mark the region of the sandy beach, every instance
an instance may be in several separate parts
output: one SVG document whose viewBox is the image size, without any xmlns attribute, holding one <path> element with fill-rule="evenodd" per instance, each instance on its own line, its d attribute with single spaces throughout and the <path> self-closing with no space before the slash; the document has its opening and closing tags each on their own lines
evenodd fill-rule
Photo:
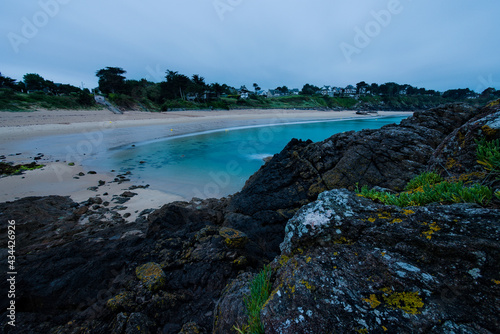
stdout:
<svg viewBox="0 0 500 334">
<path fill-rule="evenodd" d="M 160 137 L 168 137 L 213 130 L 256 125 L 269 125 L 302 121 L 344 119 L 406 115 L 412 114 L 407 112 L 381 112 L 368 116 L 358 115 L 353 111 L 260 110 L 198 111 L 185 111 L 156 113 L 129 111 L 121 115 L 114 114 L 107 110 L 41 110 L 30 112 L 0 112 L 0 156 L 2 162 L 29 163 L 37 157 L 39 163 L 46 166 L 41 169 L 27 172 L 23 174 L 0 178 L 0 202 L 10 201 L 27 196 L 35 196 L 58 195 L 69 196 L 77 203 L 99 195 L 105 200 L 111 200 L 114 195 L 124 192 L 133 184 L 129 182 L 115 183 L 116 173 L 89 174 L 81 165 L 68 166 L 67 154 L 60 153 L 70 142 L 58 142 L 58 138 L 71 141 L 76 145 L 100 145 L 100 150 L 143 141 L 158 139 L 158 131 L 151 131 L 152 127 L 161 127 L 165 129 Z M 130 219 L 134 219 L 142 209 L 157 208 L 166 203 L 178 200 L 189 200 L 178 196 L 150 189 L 134 189 L 136 195 L 127 202 L 127 209 L 122 213 L 130 213 Z M 134 136 L 130 136 L 130 128 L 134 128 Z M 104 181 L 104 185 L 98 186 L 99 181 Z"/>
</svg>

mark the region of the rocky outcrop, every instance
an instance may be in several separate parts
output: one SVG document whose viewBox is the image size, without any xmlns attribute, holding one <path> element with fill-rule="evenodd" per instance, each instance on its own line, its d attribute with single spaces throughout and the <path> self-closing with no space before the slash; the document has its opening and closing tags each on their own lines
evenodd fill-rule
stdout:
<svg viewBox="0 0 500 334">
<path fill-rule="evenodd" d="M 245 320 L 243 297 L 254 272 L 270 261 L 273 269 L 273 292 L 261 315 L 268 332 L 315 332 L 350 329 L 366 332 L 411 332 L 412 325 L 421 322 L 423 330 L 484 332 L 498 326 L 498 319 L 492 315 L 498 298 L 498 233 L 498 211 L 468 205 L 440 206 L 403 210 L 374 203 L 347 190 L 330 190 L 366 185 L 398 190 L 414 176 L 449 159 L 450 154 L 465 152 L 454 148 L 459 129 L 479 121 L 468 133 L 495 135 L 498 107 L 476 111 L 462 105 L 452 105 L 416 114 L 398 126 L 392 124 L 381 129 L 337 134 L 322 142 L 316 143 L 293 140 L 250 178 L 242 191 L 227 199 L 196 200 L 171 203 L 129 224 L 97 196 L 79 205 L 64 197 L 29 198 L 9 203 L 0 203 L 0 217 L 5 221 L 15 216 L 19 243 L 16 248 L 19 271 L 16 297 L 18 322 L 15 329 L 7 326 L 3 314 L 1 328 L 8 333 L 208 333 L 213 328 L 218 334 L 231 332 Z M 0 238 L 6 238 L 7 228 L 2 224 Z M 404 320 L 407 324 L 399 331 L 396 323 Z M 477 310 L 480 314 L 466 314 L 467 308 Z M 7 291 L 6 281 L 0 283 L 0 290 Z"/>
<path fill-rule="evenodd" d="M 274 273 L 271 295 L 260 313 L 265 333 L 325 333 L 329 332 L 348 333 L 356 332 L 365 333 L 495 333 L 500 327 L 498 312 L 500 295 L 500 212 L 467 204 L 402 208 L 383 206 L 347 190 L 332 190 L 321 194 L 317 201 L 301 208 L 287 224 L 285 238 L 281 246 L 282 254 L 271 263 Z M 237 319 L 242 315 L 231 312 L 232 304 L 216 316 Z M 230 286 L 246 285 L 252 277 L 242 276 Z M 220 300 L 220 306 L 230 301 L 233 294 L 229 293 Z"/>
<path fill-rule="evenodd" d="M 447 136 L 435 150 L 428 163 L 427 170 L 439 172 L 444 177 L 453 177 L 458 180 L 466 182 L 486 182 L 491 183 L 494 189 L 500 188 L 500 182 L 494 178 L 488 177 L 483 165 L 478 164 L 477 150 L 478 142 L 482 139 L 489 141 L 500 139 L 500 112 L 497 104 L 493 103 L 480 110 L 479 115 L 475 117 L 465 124 L 459 127 Z"/>
<path fill-rule="evenodd" d="M 302 141 L 294 139 L 280 153 L 276 155 L 247 181 L 243 190 L 232 197 L 228 207 L 230 214 L 226 216 L 226 224 L 231 225 L 238 224 L 239 228 L 251 238 L 265 241 L 271 255 L 277 255 L 276 249 L 283 238 L 283 226 L 301 206 L 316 200 L 318 194 L 326 190 L 338 188 L 346 188 L 352 190 L 357 186 L 377 186 L 394 190 L 402 190 L 409 180 L 427 169 L 428 162 L 435 150 L 447 136 L 479 113 L 474 108 L 461 104 L 454 104 L 422 112 L 416 112 L 414 116 L 402 121 L 400 125 L 388 125 L 375 130 L 354 131 L 336 134 L 321 142 Z"/>
</svg>

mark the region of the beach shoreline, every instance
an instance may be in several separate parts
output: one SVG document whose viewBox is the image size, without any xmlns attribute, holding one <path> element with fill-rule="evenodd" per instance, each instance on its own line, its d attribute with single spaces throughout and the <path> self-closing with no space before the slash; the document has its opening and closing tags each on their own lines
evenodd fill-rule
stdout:
<svg viewBox="0 0 500 334">
<path fill-rule="evenodd" d="M 6 202 L 29 196 L 43 196 L 54 195 L 69 196 L 76 202 L 81 202 L 96 196 L 102 197 L 104 201 L 111 201 L 116 196 L 135 185 L 130 182 L 116 182 L 116 172 L 91 174 L 75 160 L 70 161 L 63 156 L 47 154 L 48 149 L 42 144 L 54 137 L 66 135 L 75 135 L 75 141 L 96 144 L 105 135 L 113 147 L 151 140 L 159 139 L 158 134 L 150 130 L 152 126 L 166 128 L 160 138 L 171 137 L 203 132 L 250 126 L 265 126 L 297 122 L 368 118 L 407 115 L 412 112 L 382 112 L 368 115 L 358 115 L 353 111 L 326 111 L 286 110 L 256 110 L 186 111 L 155 113 L 130 111 L 118 116 L 107 110 L 43 110 L 31 112 L 0 112 L 0 156 L 4 162 L 19 163 L 30 163 L 37 157 L 39 163 L 46 166 L 41 169 L 27 172 L 22 175 L 17 175 L 0 178 L 0 202 Z M 142 209 L 158 208 L 165 204 L 179 200 L 191 200 L 174 194 L 146 188 L 132 190 L 137 194 L 129 200 L 123 213 L 129 213 L 129 221 L 135 219 Z M 133 128 L 135 136 L 131 137 L 128 132 Z M 68 166 L 69 162 L 75 162 L 76 166 Z"/>
</svg>

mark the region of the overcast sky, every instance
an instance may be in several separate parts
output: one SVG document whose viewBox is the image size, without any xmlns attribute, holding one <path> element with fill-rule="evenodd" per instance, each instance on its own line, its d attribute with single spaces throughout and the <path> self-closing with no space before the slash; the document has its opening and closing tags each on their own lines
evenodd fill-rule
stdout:
<svg viewBox="0 0 500 334">
<path fill-rule="evenodd" d="M 124 68 L 128 79 L 146 79 L 157 82 L 163 81 L 167 68 L 187 75 L 200 74 L 209 83 L 226 83 L 237 88 L 244 84 L 250 89 L 254 82 L 267 89 L 285 85 L 291 88 L 301 88 L 306 83 L 317 85 L 344 86 L 362 81 L 379 83 L 394 82 L 443 91 L 453 88 L 468 88 L 480 92 L 490 86 L 500 90 L 500 19 L 500 1 L 492 0 L 353 0 L 157 0 L 84 1 L 78 0 L 2 0 L 0 6 L 0 73 L 21 81 L 25 73 L 37 73 L 49 80 L 92 88 L 97 86 L 96 71 L 107 66 Z"/>
</svg>

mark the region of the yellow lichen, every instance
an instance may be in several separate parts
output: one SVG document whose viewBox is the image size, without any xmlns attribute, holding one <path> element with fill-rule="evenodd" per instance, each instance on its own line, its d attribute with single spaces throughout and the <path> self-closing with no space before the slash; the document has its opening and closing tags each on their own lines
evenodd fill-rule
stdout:
<svg viewBox="0 0 500 334">
<path fill-rule="evenodd" d="M 226 227 L 222 227 L 219 231 L 219 235 L 223 237 L 226 244 L 229 248 L 243 248 L 249 240 L 247 236 L 242 232 L 231 228 Z"/>
<path fill-rule="evenodd" d="M 107 305 L 111 310 L 116 311 L 120 309 L 125 308 L 132 305 L 133 301 L 133 294 L 130 292 L 123 292 L 119 294 L 112 298 L 107 301 Z"/>
<path fill-rule="evenodd" d="M 352 240 L 350 240 L 345 237 L 340 237 L 340 238 L 333 241 L 334 244 L 338 244 L 349 245 L 353 244 Z"/>
<path fill-rule="evenodd" d="M 422 232 L 422 235 L 426 237 L 429 240 L 431 240 L 433 234 L 441 229 L 437 224 L 436 222 L 432 222 L 431 224 L 423 223 L 423 225 L 427 225 L 429 226 L 429 230 L 424 232 Z"/>
<path fill-rule="evenodd" d="M 448 159 L 445 165 L 445 168 L 449 170 L 450 169 L 451 169 L 456 165 L 458 164 L 456 160 L 452 158 L 448 158 Z"/>
<path fill-rule="evenodd" d="M 382 329 L 385 331 L 389 330 L 384 326 L 382 326 Z"/>
<path fill-rule="evenodd" d="M 500 280 L 491 279 L 493 280 L 491 281 L 495 284 L 500 285 Z"/>
<path fill-rule="evenodd" d="M 358 333 L 362 334 L 366 334 L 368 333 L 368 329 L 366 328 L 362 328 L 354 330 Z"/>
<path fill-rule="evenodd" d="M 500 104 L 500 99 L 493 101 L 486 106 L 488 107 L 493 107 Z"/>
<path fill-rule="evenodd" d="M 306 257 L 306 263 L 308 263 L 313 259 L 311 257 Z"/>
<path fill-rule="evenodd" d="M 385 303 L 392 309 L 400 309 L 405 312 L 409 314 L 420 314 L 419 309 L 423 307 L 424 303 L 420 297 L 418 292 L 394 292 L 392 289 L 386 288 L 383 289 L 384 293 L 383 298 Z"/>
<path fill-rule="evenodd" d="M 413 211 L 408 209 L 404 209 L 403 211 L 402 209 L 402 214 L 406 215 L 406 216 L 416 213 Z"/>
<path fill-rule="evenodd" d="M 308 290 L 313 291 L 317 288 L 316 287 L 308 282 L 304 280 L 301 280 L 300 283 L 305 286 Z"/>
<path fill-rule="evenodd" d="M 362 300 L 370 304 L 370 307 L 374 309 L 374 308 L 378 307 L 381 303 L 377 298 L 375 294 L 371 294 L 369 298 L 366 298 Z"/>
<path fill-rule="evenodd" d="M 401 223 L 402 221 L 402 219 L 398 218 L 393 219 L 390 223 L 392 224 L 397 223 Z"/>
<path fill-rule="evenodd" d="M 372 223 L 376 221 L 376 219 L 371 217 L 371 218 L 368 219 L 369 222 Z"/>
<path fill-rule="evenodd" d="M 165 285 L 166 281 L 166 275 L 158 264 L 153 262 L 149 262 L 136 268 L 136 276 L 141 280 L 148 290 L 153 291 L 160 289 Z"/>
<path fill-rule="evenodd" d="M 383 213 L 379 213 L 378 216 L 381 219 L 391 219 L 391 213 L 387 212 L 381 212 Z"/>
<path fill-rule="evenodd" d="M 286 264 L 290 259 L 289 257 L 285 255 L 281 255 L 279 259 L 279 263 L 281 267 L 282 266 Z"/>
</svg>

